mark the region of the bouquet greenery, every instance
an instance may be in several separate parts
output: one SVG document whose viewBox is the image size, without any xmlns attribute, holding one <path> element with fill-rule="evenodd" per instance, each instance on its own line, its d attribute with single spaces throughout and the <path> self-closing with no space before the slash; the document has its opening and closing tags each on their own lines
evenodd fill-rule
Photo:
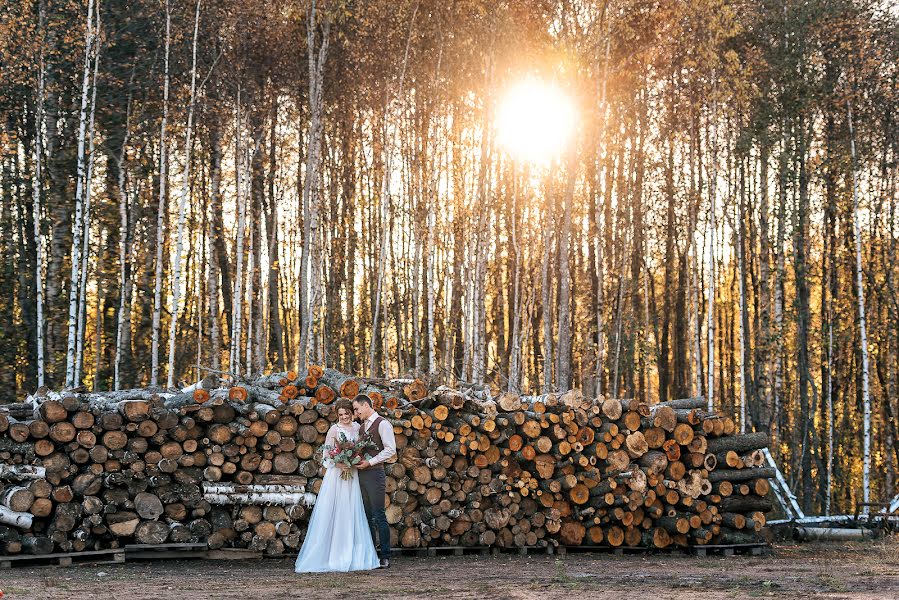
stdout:
<svg viewBox="0 0 899 600">
<path fill-rule="evenodd" d="M 342 431 L 334 445 L 328 445 L 324 446 L 324 455 L 335 463 L 336 466 L 341 467 L 345 466 L 352 467 L 371 457 L 365 451 L 372 446 L 371 436 L 368 434 L 362 435 L 355 441 L 349 440 Z M 341 478 L 345 480 L 350 480 L 353 476 L 352 470 L 346 469 L 341 472 Z"/>
</svg>

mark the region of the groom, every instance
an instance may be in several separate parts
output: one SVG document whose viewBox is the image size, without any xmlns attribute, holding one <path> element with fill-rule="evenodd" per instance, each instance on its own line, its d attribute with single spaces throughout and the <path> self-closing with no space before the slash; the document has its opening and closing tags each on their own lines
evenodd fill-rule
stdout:
<svg viewBox="0 0 899 600">
<path fill-rule="evenodd" d="M 373 457 L 358 464 L 360 486 L 365 510 L 373 540 L 380 540 L 379 556 L 381 568 L 388 568 L 391 550 L 390 543 L 390 532 L 385 513 L 385 475 L 383 463 L 396 455 L 396 444 L 392 424 L 376 413 L 372 406 L 372 401 L 367 395 L 359 394 L 353 400 L 354 413 L 361 423 L 360 435 L 370 434 L 376 453 Z"/>
</svg>

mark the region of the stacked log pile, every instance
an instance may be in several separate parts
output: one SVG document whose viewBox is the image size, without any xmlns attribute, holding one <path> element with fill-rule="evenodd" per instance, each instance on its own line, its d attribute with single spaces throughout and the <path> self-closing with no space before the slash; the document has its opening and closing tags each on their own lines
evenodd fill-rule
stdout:
<svg viewBox="0 0 899 600">
<path fill-rule="evenodd" d="M 282 373 L 221 385 L 213 379 L 182 392 L 164 393 L 142 390 L 102 393 L 42 391 L 25 403 L 0 408 L 0 550 L 3 554 L 62 552 L 112 548 L 132 543 L 205 542 L 212 548 L 245 547 L 277 555 L 299 549 L 323 475 L 317 452 L 336 417 L 333 400 L 365 392 L 395 428 L 398 450 L 397 462 L 386 465 L 387 514 L 396 546 L 408 548 L 442 545 L 518 547 L 555 545 L 672 546 L 755 541 L 771 505 L 767 480 L 774 474 L 762 465 L 767 438 L 762 432 L 736 436 L 732 419 L 704 412 L 704 399 L 684 399 L 650 406 L 636 400 L 586 399 L 577 391 L 539 396 L 489 395 L 484 391 L 430 388 L 421 380 L 364 380 L 312 366 L 307 373 Z"/>
</svg>

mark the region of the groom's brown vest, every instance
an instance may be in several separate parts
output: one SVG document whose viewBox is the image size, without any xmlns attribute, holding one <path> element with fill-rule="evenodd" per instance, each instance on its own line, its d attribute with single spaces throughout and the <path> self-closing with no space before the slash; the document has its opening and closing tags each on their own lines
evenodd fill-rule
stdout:
<svg viewBox="0 0 899 600">
<path fill-rule="evenodd" d="M 371 425 L 370 428 L 365 431 L 371 438 L 373 444 L 376 449 L 373 455 L 374 456 L 384 450 L 384 445 L 379 432 L 379 425 L 384 420 L 382 416 L 378 416 Z M 383 464 L 379 464 L 374 466 L 383 468 Z"/>
</svg>

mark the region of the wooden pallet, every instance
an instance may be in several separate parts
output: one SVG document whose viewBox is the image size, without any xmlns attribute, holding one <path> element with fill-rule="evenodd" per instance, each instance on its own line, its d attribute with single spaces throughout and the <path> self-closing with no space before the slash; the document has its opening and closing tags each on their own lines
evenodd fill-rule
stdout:
<svg viewBox="0 0 899 600">
<path fill-rule="evenodd" d="M 405 553 L 413 553 L 418 557 L 431 557 L 451 555 L 453 556 L 474 555 L 487 556 L 493 551 L 497 553 L 498 549 L 481 546 L 470 547 L 466 546 L 442 546 L 436 547 L 409 549 L 400 549 Z"/>
<path fill-rule="evenodd" d="M 503 553 L 515 553 L 523 556 L 541 554 L 554 554 L 556 549 L 552 546 L 533 546 L 502 548 L 494 546 L 438 546 L 423 548 L 394 548 L 392 552 L 394 556 L 410 556 L 423 557 L 475 555 L 482 556 L 496 556 Z"/>
<path fill-rule="evenodd" d="M 214 550 L 211 549 L 207 551 L 206 558 L 212 560 L 255 560 L 263 558 L 263 552 L 239 548 L 222 548 Z"/>
<path fill-rule="evenodd" d="M 260 552 L 243 549 L 229 549 L 209 550 L 205 544 L 193 544 L 128 545 L 118 549 L 39 555 L 0 556 L 0 569 L 22 566 L 41 565 L 69 566 L 77 564 L 112 564 L 135 560 L 182 559 L 244 560 L 266 558 L 287 558 L 295 555 L 266 556 Z M 637 554 L 689 554 L 702 557 L 710 555 L 728 556 L 739 555 L 760 556 L 768 546 L 765 542 L 748 544 L 692 546 L 687 548 L 673 547 L 666 549 L 655 549 L 646 547 L 608 546 L 530 546 L 506 548 L 479 546 L 444 546 L 425 548 L 395 548 L 392 553 L 396 556 L 436 557 L 441 556 L 497 556 L 504 553 L 513 553 L 521 556 L 554 555 L 564 556 L 570 553 L 603 553 L 616 555 Z"/>
<path fill-rule="evenodd" d="M 77 564 L 120 564 L 125 562 L 125 551 L 123 547 L 117 549 L 36 555 L 0 556 L 0 569 L 7 569 L 15 567 L 36 566 L 48 565 L 65 567 Z"/>
<path fill-rule="evenodd" d="M 565 555 L 571 553 L 602 553 L 618 555 L 633 554 L 645 554 L 659 551 L 656 549 L 645 547 L 616 546 L 600 545 L 582 545 L 580 546 L 560 546 L 554 550 L 559 555 Z M 660 550 L 667 553 L 675 550 L 675 548 Z"/>
<path fill-rule="evenodd" d="M 615 555 L 636 554 L 676 554 L 700 556 L 706 556 L 711 554 L 727 556 L 736 555 L 761 555 L 768 543 L 757 543 L 722 545 L 709 545 L 682 547 L 673 546 L 663 549 L 647 547 L 611 546 L 561 546 L 555 549 L 557 554 L 562 555 L 569 553 L 611 553 Z"/>
<path fill-rule="evenodd" d="M 478 546 L 469 547 L 457 546 L 448 546 L 424 548 L 397 548 L 393 550 L 395 555 L 408 555 L 423 557 L 477 555 L 484 556 L 494 556 L 511 553 L 523 556 L 546 555 L 557 555 L 561 556 L 578 553 L 600 553 L 617 555 L 650 554 L 673 554 L 702 556 L 713 555 L 729 556 L 734 555 L 761 555 L 769 545 L 765 543 L 753 543 L 751 544 L 713 545 L 682 547 L 674 547 L 660 549 L 641 546 L 637 547 L 623 546 L 616 547 L 605 545 L 557 546 L 530 546 L 505 548 Z"/>
<path fill-rule="evenodd" d="M 726 556 L 741 555 L 761 556 L 769 544 L 765 543 L 750 543 L 748 544 L 716 545 L 693 546 L 689 549 L 694 556 L 706 556 L 710 554 Z"/>
<path fill-rule="evenodd" d="M 202 543 L 174 543 L 172 544 L 140 544 L 126 545 L 124 548 L 127 561 L 138 560 L 175 559 L 207 558 L 207 545 Z"/>
</svg>

